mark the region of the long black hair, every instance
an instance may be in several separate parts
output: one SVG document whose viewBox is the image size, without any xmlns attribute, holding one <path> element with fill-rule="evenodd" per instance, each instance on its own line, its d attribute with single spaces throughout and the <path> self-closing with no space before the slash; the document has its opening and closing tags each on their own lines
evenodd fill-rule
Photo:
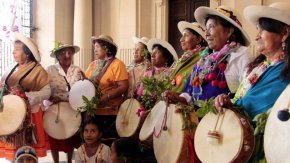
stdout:
<svg viewBox="0 0 290 163">
<path fill-rule="evenodd" d="M 156 48 L 161 51 L 162 55 L 167 59 L 167 67 L 170 67 L 173 63 L 174 61 L 173 54 L 171 54 L 169 50 L 159 44 L 154 44 L 152 48 L 152 49 Z"/>
<path fill-rule="evenodd" d="M 269 32 L 280 34 L 282 35 L 283 29 L 289 27 L 286 24 L 277 20 L 272 19 L 268 18 L 260 18 L 259 21 L 259 27 Z M 285 41 L 284 58 L 285 64 L 283 69 L 281 72 L 281 78 L 285 80 L 290 80 L 290 60 L 289 56 L 290 46 L 290 38 L 288 35 L 288 37 Z M 255 58 L 255 60 L 248 65 L 248 69 L 247 73 L 249 73 L 258 65 L 266 59 L 266 56 L 262 54 L 259 55 L 259 56 Z"/>
</svg>

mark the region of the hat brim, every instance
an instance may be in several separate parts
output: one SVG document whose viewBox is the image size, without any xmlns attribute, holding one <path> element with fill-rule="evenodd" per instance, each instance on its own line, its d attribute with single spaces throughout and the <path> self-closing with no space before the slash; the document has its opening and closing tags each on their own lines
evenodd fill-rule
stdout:
<svg viewBox="0 0 290 163">
<path fill-rule="evenodd" d="M 290 19 L 289 10 L 288 12 L 280 10 L 279 9 L 267 6 L 263 6 L 253 5 L 245 8 L 243 13 L 247 21 L 248 20 L 252 25 L 256 26 L 260 18 L 264 17 L 265 18 L 270 18 L 284 23 L 290 25 Z"/>
<path fill-rule="evenodd" d="M 116 47 L 117 50 L 118 47 L 115 43 L 110 40 L 103 38 L 98 38 L 93 36 L 92 38 L 91 36 L 91 43 L 94 45 L 96 41 L 100 40 L 108 43 Z"/>
<path fill-rule="evenodd" d="M 200 7 L 196 9 L 194 13 L 194 16 L 197 22 L 205 29 L 206 29 L 205 23 L 205 19 L 207 16 L 208 15 L 215 15 L 220 17 L 231 23 L 234 26 L 239 29 L 243 36 L 244 41 L 245 39 L 245 44 L 247 47 L 250 43 L 250 38 L 246 32 L 240 25 L 230 18 L 219 12 L 212 8 L 206 7 Z"/>
<path fill-rule="evenodd" d="M 65 45 L 63 46 L 52 52 L 51 51 L 50 57 L 55 58 L 56 58 L 56 54 L 55 56 L 56 52 L 57 52 L 63 49 L 68 48 L 73 48 L 75 51 L 75 53 L 79 52 L 80 48 L 78 46 L 70 45 Z"/>
<path fill-rule="evenodd" d="M 147 42 L 147 47 L 149 52 L 152 53 L 152 50 L 154 49 L 152 49 L 154 45 L 158 45 L 156 44 L 160 45 L 165 48 L 170 52 L 173 57 L 173 58 L 175 61 L 178 60 L 178 57 L 176 52 L 174 48 L 167 42 L 163 40 L 159 39 L 150 39 L 148 43 Z"/>
<path fill-rule="evenodd" d="M 184 21 L 180 21 L 178 24 L 178 28 L 181 34 L 185 31 L 184 30 L 188 28 L 193 30 L 199 34 L 201 36 L 202 36 L 203 39 L 206 40 L 204 31 L 201 29 L 197 27 L 191 23 Z"/>
<path fill-rule="evenodd" d="M 147 42 L 143 40 L 140 38 L 134 36 L 133 38 L 132 36 L 132 40 L 134 44 L 141 43 L 147 46 Z"/>
<path fill-rule="evenodd" d="M 23 154 L 22 154 L 18 157 L 17 158 L 15 161 L 16 163 L 20 160 L 19 159 L 25 156 L 27 156 L 33 158 L 37 163 L 38 161 L 38 159 L 34 156 L 30 154 L 25 154 L 27 153 Z"/>
<path fill-rule="evenodd" d="M 40 62 L 41 60 L 41 59 L 38 49 L 37 45 L 33 42 L 31 38 L 26 37 L 23 35 L 19 33 L 14 33 L 14 39 L 15 41 L 18 40 L 20 41 L 27 46 L 32 53 L 37 62 Z"/>
</svg>

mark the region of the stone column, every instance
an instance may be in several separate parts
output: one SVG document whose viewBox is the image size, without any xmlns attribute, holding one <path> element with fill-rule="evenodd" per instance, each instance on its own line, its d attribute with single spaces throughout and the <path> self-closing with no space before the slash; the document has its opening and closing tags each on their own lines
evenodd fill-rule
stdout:
<svg viewBox="0 0 290 163">
<path fill-rule="evenodd" d="M 74 44 L 80 47 L 80 52 L 74 55 L 74 65 L 78 66 L 84 70 L 86 70 L 87 67 L 89 63 L 93 60 L 92 55 L 92 49 L 93 47 L 90 41 L 90 39 L 92 35 L 92 0 L 75 0 L 74 9 L 74 36 L 73 40 Z"/>
</svg>

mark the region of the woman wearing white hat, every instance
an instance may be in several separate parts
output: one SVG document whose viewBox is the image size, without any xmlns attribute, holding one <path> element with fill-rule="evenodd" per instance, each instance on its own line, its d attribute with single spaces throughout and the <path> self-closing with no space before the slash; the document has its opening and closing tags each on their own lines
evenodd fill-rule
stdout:
<svg viewBox="0 0 290 163">
<path fill-rule="evenodd" d="M 225 6 L 221 6 L 215 9 L 207 7 L 201 7 L 197 8 L 194 15 L 199 24 L 206 29 L 205 35 L 208 45 L 208 47 L 202 52 L 203 54 L 201 58 L 194 67 L 184 89 L 185 93 L 183 93 L 179 96 L 169 94 L 168 97 L 171 101 L 175 102 L 179 101 L 185 103 L 190 103 L 191 101 L 202 100 L 206 100 L 216 96 L 222 93 L 230 94 L 235 93 L 242 78 L 244 70 L 249 61 L 249 49 L 244 46 L 249 46 L 249 38 L 247 34 L 243 29 L 235 13 L 230 9 Z"/>
<path fill-rule="evenodd" d="M 178 60 L 175 65 L 171 74 L 172 82 L 172 91 L 178 93 L 184 92 L 183 91 L 184 87 L 186 83 L 186 79 L 188 78 L 193 67 L 199 59 L 200 57 L 200 53 L 205 47 L 207 45 L 205 39 L 205 35 L 204 31 L 200 25 L 196 22 L 191 23 L 184 21 L 180 21 L 178 24 L 178 28 L 183 37 L 180 38 L 180 42 L 182 49 L 184 52 Z"/>
<path fill-rule="evenodd" d="M 178 59 L 177 54 L 173 47 L 166 41 L 159 39 L 157 39 L 153 38 L 155 39 L 150 39 L 147 45 L 148 49 L 151 54 L 152 69 L 147 71 L 144 73 L 144 77 L 153 77 L 159 80 L 163 80 L 167 78 L 169 79 L 169 76 L 171 72 L 170 68 L 174 62 Z M 144 103 L 147 103 L 147 100 L 143 98 L 142 97 L 146 91 L 143 90 L 147 88 L 144 88 L 143 84 L 141 84 L 138 89 L 137 92 L 137 100 L 141 101 L 141 103 L 143 106 L 145 110 L 150 109 L 148 104 L 147 108 Z M 153 100 L 150 105 L 151 107 L 152 104 L 157 100 Z M 154 97 L 151 98 L 154 99 Z"/>
<path fill-rule="evenodd" d="M 94 81 L 99 88 L 102 94 L 98 107 L 95 114 L 96 114 L 95 118 L 101 120 L 104 130 L 103 139 L 111 138 L 115 138 L 119 136 L 116 131 L 115 124 L 116 116 L 118 112 L 120 106 L 124 100 L 124 96 L 128 89 L 128 74 L 125 65 L 122 61 L 115 57 L 117 53 L 117 45 L 113 41 L 111 37 L 107 35 L 99 35 L 101 36 L 91 38 L 91 41 L 94 47 L 94 51 L 98 59 L 92 62 L 89 66 L 85 73 L 86 77 Z M 112 139 L 107 139 L 110 141 Z"/>
<path fill-rule="evenodd" d="M 79 47 L 67 44 L 57 43 L 55 48 L 51 52 L 50 56 L 57 59 L 58 63 L 54 65 L 49 66 L 47 69 L 48 74 L 51 76 L 50 87 L 51 85 L 51 95 L 49 99 L 51 104 L 56 104 L 60 102 L 68 102 L 68 96 L 70 89 L 74 83 L 82 78 L 82 70 L 78 67 L 72 64 L 73 60 L 73 56 L 79 51 Z M 59 140 L 49 136 L 50 147 L 53 159 L 55 163 L 59 162 L 59 151 L 64 151 L 67 155 L 67 162 L 70 163 L 72 162 L 72 156 L 74 148 L 78 148 L 81 140 L 78 133 L 70 138 L 66 139 Z M 69 108 L 61 108 L 64 109 L 71 109 Z"/>
<path fill-rule="evenodd" d="M 132 38 L 135 45 L 134 52 L 133 50 L 134 60 L 132 64 L 131 62 L 129 69 L 128 68 L 129 76 L 129 82 L 128 97 L 132 97 L 135 95 L 136 91 L 136 90 L 140 84 L 140 80 L 145 71 L 147 71 L 150 67 L 151 64 L 150 61 L 151 56 L 150 53 L 147 48 L 147 43 L 149 40 L 148 38 L 144 37 L 140 38 L 136 37 L 134 37 Z"/>
<path fill-rule="evenodd" d="M 37 45 L 33 41 L 33 40 L 18 33 L 15 33 L 15 38 L 13 54 L 15 62 L 18 63 L 13 68 L 8 70 L 1 78 L 2 89 L 8 93 L 14 94 L 19 96 L 26 101 L 26 109 L 27 113 L 23 122 L 22 129 L 13 134 L 1 138 L 0 147 L 3 151 L 2 156 L 9 160 L 13 160 L 16 149 L 21 146 L 30 144 L 35 148 L 39 157 L 46 156 L 45 136 L 42 124 L 42 110 L 39 106 L 42 102 L 44 100 L 49 98 L 51 93 L 49 82 L 50 78 L 47 73 L 39 63 L 40 61 L 40 56 Z M 38 138 L 38 141 L 33 141 L 35 137 Z M 33 132 L 35 128 L 37 132 Z M 20 116 L 15 118 L 21 118 Z"/>
<path fill-rule="evenodd" d="M 279 3 L 274 3 L 269 6 L 256 6 L 256 5 L 245 7 L 244 14 L 247 20 L 257 27 L 259 33 L 256 35 L 257 49 L 261 54 L 252 62 L 248 66 L 244 79 L 240 85 L 232 103 L 229 97 L 224 94 L 218 96 L 215 100 L 215 105 L 218 110 L 222 111 L 222 108 L 228 107 L 234 104 L 241 107 L 253 118 L 259 114 L 265 112 L 273 106 L 276 100 L 289 83 L 290 79 L 290 62 L 289 58 L 290 40 L 289 33 L 290 35 L 290 7 L 288 3 L 278 2 Z M 263 150 L 259 149 L 260 155 L 256 153 L 253 156 L 255 160 L 262 159 L 263 155 Z M 262 148 L 262 142 L 259 146 L 254 147 L 256 148 Z M 261 138 L 263 133 L 258 134 Z M 262 139 L 256 139 L 257 142 Z"/>
</svg>

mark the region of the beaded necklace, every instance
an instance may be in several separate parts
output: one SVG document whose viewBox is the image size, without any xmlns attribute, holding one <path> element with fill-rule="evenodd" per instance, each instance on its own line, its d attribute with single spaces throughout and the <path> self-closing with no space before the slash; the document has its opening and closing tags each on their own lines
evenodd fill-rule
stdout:
<svg viewBox="0 0 290 163">
<path fill-rule="evenodd" d="M 198 93 L 192 92 L 192 97 L 199 96 L 201 95 L 203 91 L 201 85 L 206 82 L 211 83 L 212 87 L 217 87 L 221 89 L 225 89 L 227 85 L 225 79 L 224 72 L 226 68 L 228 63 L 228 59 L 233 51 L 236 51 L 240 45 L 238 44 L 240 43 L 232 42 L 229 44 L 225 44 L 221 50 L 219 51 L 214 52 L 210 54 L 204 54 L 201 59 L 200 59 L 196 65 L 195 69 L 191 73 L 191 79 L 190 83 L 195 87 L 199 87 L 200 91 Z"/>
</svg>

